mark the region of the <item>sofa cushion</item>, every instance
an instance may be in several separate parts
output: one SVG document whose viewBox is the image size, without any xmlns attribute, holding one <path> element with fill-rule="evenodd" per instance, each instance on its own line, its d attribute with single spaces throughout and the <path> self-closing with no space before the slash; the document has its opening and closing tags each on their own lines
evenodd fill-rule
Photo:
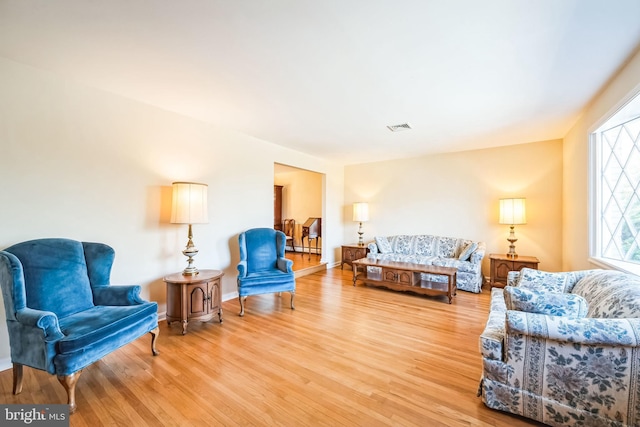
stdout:
<svg viewBox="0 0 640 427">
<path fill-rule="evenodd" d="M 572 293 L 578 295 L 583 296 L 589 303 L 588 317 L 601 318 L 636 318 L 640 317 L 640 278 L 637 276 L 617 271 L 610 271 L 604 270 L 586 276 L 579 280 L 573 289 Z"/>
<path fill-rule="evenodd" d="M 404 255 L 411 255 L 413 252 L 413 244 L 415 236 L 403 235 L 397 235 L 389 238 L 391 247 L 392 247 L 392 252 L 397 254 Z"/>
<path fill-rule="evenodd" d="M 379 260 L 412 263 L 426 265 L 432 265 L 434 261 L 439 258 L 431 256 L 409 255 L 404 255 L 393 253 L 389 253 L 387 254 L 368 254 L 369 258 Z"/>
<path fill-rule="evenodd" d="M 392 248 L 387 237 L 380 236 L 376 236 L 375 239 L 376 244 L 378 249 L 380 253 L 384 254 L 393 252 Z"/>
<path fill-rule="evenodd" d="M 239 279 L 242 287 L 258 286 L 262 285 L 278 283 L 282 283 L 287 276 L 291 276 L 290 278 L 292 283 L 296 282 L 295 281 L 294 276 L 291 275 L 291 273 L 285 272 L 277 268 L 271 268 L 273 269 L 265 270 L 260 272 L 254 273 L 249 273 L 245 276 Z"/>
<path fill-rule="evenodd" d="M 454 258 L 438 258 L 433 259 L 431 264 L 435 266 L 448 267 L 456 268 L 460 272 L 472 272 L 476 271 L 476 265 L 468 261 L 464 261 Z"/>
<path fill-rule="evenodd" d="M 96 306 L 87 310 L 59 319 L 60 330 L 67 336 L 58 342 L 58 353 L 71 353 L 120 333 L 121 330 L 146 318 L 155 316 L 157 312 L 157 302 L 128 306 Z"/>
<path fill-rule="evenodd" d="M 471 256 L 474 251 L 478 248 L 478 244 L 475 242 L 470 242 L 463 248 L 459 256 L 458 257 L 459 260 L 463 261 L 467 261 Z"/>
<path fill-rule="evenodd" d="M 504 297 L 506 306 L 508 310 L 513 310 L 544 314 L 554 316 L 562 316 L 570 318 L 581 318 L 586 316 L 588 311 L 588 305 L 586 300 L 581 296 L 573 294 L 556 293 L 534 290 L 518 287 L 508 286 L 504 288 Z"/>
<path fill-rule="evenodd" d="M 570 273 L 561 273 L 547 272 L 529 268 L 522 268 L 520 272 L 518 279 L 515 286 L 524 288 L 549 292 L 563 293 L 567 282 L 571 278 Z"/>
<path fill-rule="evenodd" d="M 436 254 L 435 246 L 436 242 L 436 237 L 432 235 L 416 235 L 415 238 L 415 246 L 414 250 L 416 255 L 425 256 L 435 256 Z"/>
<path fill-rule="evenodd" d="M 455 258 L 462 239 L 446 237 L 437 237 L 437 251 L 435 255 L 445 258 Z"/>
</svg>

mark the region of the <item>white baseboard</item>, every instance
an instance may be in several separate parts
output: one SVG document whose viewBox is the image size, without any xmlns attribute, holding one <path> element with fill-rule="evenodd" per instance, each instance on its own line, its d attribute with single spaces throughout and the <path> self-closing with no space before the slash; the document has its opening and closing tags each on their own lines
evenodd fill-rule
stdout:
<svg viewBox="0 0 640 427">
<path fill-rule="evenodd" d="M 238 298 L 238 292 L 236 291 L 234 292 L 233 292 L 225 294 L 222 295 L 221 299 L 223 302 L 229 300 Z"/>
<path fill-rule="evenodd" d="M 8 358 L 4 358 L 0 359 L 0 371 L 4 371 L 12 368 L 12 365 L 10 357 L 6 357 Z"/>
</svg>

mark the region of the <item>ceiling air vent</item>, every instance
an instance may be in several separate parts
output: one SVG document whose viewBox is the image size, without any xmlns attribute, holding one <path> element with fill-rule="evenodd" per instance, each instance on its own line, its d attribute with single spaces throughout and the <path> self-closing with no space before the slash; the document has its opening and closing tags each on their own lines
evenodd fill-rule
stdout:
<svg viewBox="0 0 640 427">
<path fill-rule="evenodd" d="M 407 130 L 412 129 L 410 125 L 407 123 L 402 123 L 404 124 L 390 125 L 386 127 L 393 132 L 395 132 Z"/>
</svg>

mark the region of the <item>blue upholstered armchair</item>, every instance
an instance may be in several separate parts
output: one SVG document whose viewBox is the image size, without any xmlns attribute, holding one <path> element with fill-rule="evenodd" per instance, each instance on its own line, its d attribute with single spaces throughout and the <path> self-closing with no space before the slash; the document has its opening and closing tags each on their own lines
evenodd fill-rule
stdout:
<svg viewBox="0 0 640 427">
<path fill-rule="evenodd" d="M 286 236 L 283 232 L 268 228 L 255 228 L 239 234 L 239 241 L 240 261 L 237 267 L 239 273 L 237 280 L 240 305 L 240 316 L 244 316 L 244 308 L 246 297 L 252 295 L 270 293 L 291 292 L 291 309 L 294 309 L 295 279 L 292 269 L 293 261 L 285 259 L 285 248 Z"/>
<path fill-rule="evenodd" d="M 22 392 L 23 365 L 56 374 L 67 393 L 71 413 L 76 410 L 75 387 L 82 369 L 111 352 L 149 332 L 152 336 L 151 343 L 152 354 L 157 355 L 155 344 L 158 333 L 157 303 L 143 301 L 139 296 L 140 286 L 110 286 L 110 273 L 115 254 L 111 247 L 98 243 L 88 243 L 65 239 L 38 239 L 17 244 L 0 252 L 0 285 L 5 306 L 13 369 L 13 394 Z"/>
</svg>

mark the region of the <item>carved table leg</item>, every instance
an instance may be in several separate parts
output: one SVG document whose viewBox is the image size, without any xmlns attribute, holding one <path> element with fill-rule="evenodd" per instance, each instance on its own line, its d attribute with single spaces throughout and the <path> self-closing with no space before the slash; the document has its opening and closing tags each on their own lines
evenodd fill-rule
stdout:
<svg viewBox="0 0 640 427">
<path fill-rule="evenodd" d="M 219 323 L 223 323 L 223 311 L 221 307 L 218 312 L 219 319 Z"/>
<path fill-rule="evenodd" d="M 69 413 L 71 414 L 76 411 L 77 407 L 75 400 L 75 388 L 80 375 L 83 371 L 81 370 L 66 376 L 59 376 L 57 377 L 59 381 L 63 386 L 67 392 L 68 396 Z"/>
<path fill-rule="evenodd" d="M 352 264 L 353 283 L 354 288 L 356 285 L 357 276 L 357 272 L 358 266 L 354 264 Z"/>
<path fill-rule="evenodd" d="M 23 364 L 13 363 L 13 394 L 16 395 L 22 392 L 23 377 Z"/>
<path fill-rule="evenodd" d="M 182 335 L 186 335 L 187 331 L 188 322 L 187 320 L 183 320 L 182 323 Z"/>
</svg>

